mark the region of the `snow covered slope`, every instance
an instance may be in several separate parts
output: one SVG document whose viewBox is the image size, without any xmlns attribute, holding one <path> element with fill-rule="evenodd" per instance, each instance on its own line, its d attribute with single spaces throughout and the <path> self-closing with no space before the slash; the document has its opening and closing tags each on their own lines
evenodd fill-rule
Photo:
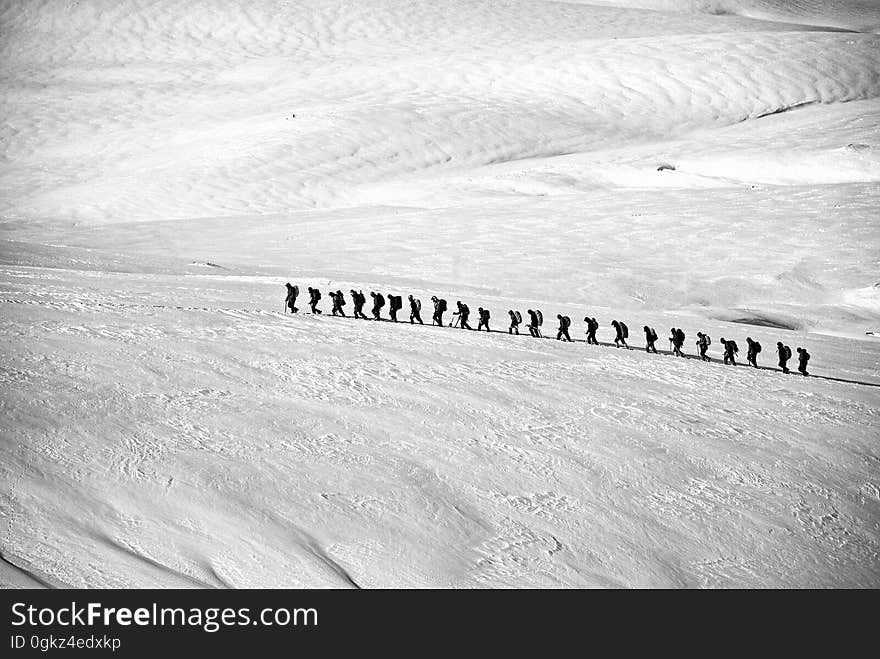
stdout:
<svg viewBox="0 0 880 659">
<path fill-rule="evenodd" d="M 88 1 L 27 0 L 0 4 L 0 506 L 4 516 L 0 584 L 7 586 L 879 586 L 880 582 L 880 342 L 864 333 L 880 330 L 880 15 L 877 2 L 741 0 L 551 2 L 540 0 Z M 690 351 L 698 328 L 712 334 L 714 363 L 507 336 L 280 313 L 284 283 L 417 294 L 428 307 L 432 293 L 489 307 L 499 330 L 510 307 L 571 315 L 578 337 L 583 314 L 599 316 L 607 343 L 611 318 L 625 319 L 638 346 L 641 324 L 686 329 Z M 812 379 L 719 365 L 718 338 L 761 340 L 761 364 L 771 365 L 776 340 L 810 349 Z"/>
</svg>

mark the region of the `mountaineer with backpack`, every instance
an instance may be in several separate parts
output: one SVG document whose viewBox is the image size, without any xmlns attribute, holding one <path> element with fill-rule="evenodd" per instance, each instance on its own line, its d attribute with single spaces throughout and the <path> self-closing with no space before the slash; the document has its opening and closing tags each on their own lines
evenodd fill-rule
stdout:
<svg viewBox="0 0 880 659">
<path fill-rule="evenodd" d="M 777 343 L 777 351 L 779 358 L 779 366 L 785 374 L 791 373 L 787 366 L 787 361 L 791 358 L 792 354 L 790 347 L 783 344 L 781 341 Z"/>
<path fill-rule="evenodd" d="M 385 303 L 385 298 L 381 293 L 371 292 L 371 297 L 373 298 L 373 302 L 372 313 L 375 321 L 381 320 L 380 315 L 381 310 Z"/>
<path fill-rule="evenodd" d="M 489 324 L 490 314 L 489 310 L 479 307 L 478 312 L 479 319 L 477 331 L 480 331 L 481 328 L 485 327 L 486 331 L 490 332 Z"/>
<path fill-rule="evenodd" d="M 388 295 L 389 307 L 389 313 L 390 317 L 393 322 L 397 322 L 397 313 L 402 307 L 402 297 L 398 295 Z"/>
<path fill-rule="evenodd" d="M 807 367 L 808 362 L 811 356 L 810 355 L 805 348 L 797 347 L 798 357 L 798 361 L 799 363 L 798 370 L 803 376 L 808 376 Z"/>
<path fill-rule="evenodd" d="M 468 306 L 460 301 L 457 301 L 457 311 L 452 314 L 458 316 L 455 322 L 460 328 L 471 330 L 473 329 L 468 323 L 470 311 Z"/>
<path fill-rule="evenodd" d="M 320 314 L 323 312 L 316 308 L 321 298 L 321 294 L 319 290 L 315 288 L 308 287 L 308 291 L 310 296 L 310 306 L 312 314 Z"/>
<path fill-rule="evenodd" d="M 646 339 L 646 352 L 657 354 L 657 350 L 655 346 L 655 342 L 659 339 L 654 329 L 646 325 L 643 327 Z"/>
<path fill-rule="evenodd" d="M 738 347 L 734 340 L 727 341 L 722 337 L 720 340 L 721 344 L 724 345 L 724 364 L 728 364 L 736 366 L 735 357 L 738 352 Z"/>
<path fill-rule="evenodd" d="M 344 317 L 346 316 L 342 308 L 346 303 L 342 292 L 338 290 L 335 292 L 332 291 L 328 294 L 331 296 L 332 304 L 332 315 L 335 316 L 340 315 Z"/>
<path fill-rule="evenodd" d="M 363 307 L 366 302 L 365 296 L 362 291 L 357 291 L 353 289 L 350 289 L 354 310 L 353 314 L 354 318 L 368 319 L 363 312 Z"/>
<path fill-rule="evenodd" d="M 557 318 L 559 321 L 559 325 L 556 340 L 566 340 L 570 342 L 572 341 L 568 331 L 571 324 L 571 320 L 570 317 L 559 314 L 558 313 Z"/>
<path fill-rule="evenodd" d="M 625 324 L 614 319 L 611 324 L 615 328 L 616 334 L 614 341 L 616 347 L 621 347 L 621 343 L 624 348 L 630 349 L 626 341 L 628 337 L 628 329 Z"/>
<path fill-rule="evenodd" d="M 411 308 L 410 321 L 412 325 L 416 319 L 420 324 L 424 324 L 420 316 L 421 304 L 420 300 L 415 298 L 411 293 L 408 297 Z"/>
<path fill-rule="evenodd" d="M 593 317 L 585 316 L 584 321 L 588 324 L 587 337 L 587 344 L 598 345 L 598 342 L 596 336 L 596 331 L 598 330 L 599 326 L 597 319 Z"/>
<path fill-rule="evenodd" d="M 297 313 L 298 310 L 294 304 L 299 293 L 299 289 L 297 285 L 291 285 L 289 282 L 285 284 L 287 292 L 285 300 L 285 312 L 289 309 L 291 313 Z"/>
<path fill-rule="evenodd" d="M 542 325 L 543 319 L 542 313 L 538 310 L 529 309 L 528 313 L 530 317 L 529 331 L 531 336 L 537 338 L 543 338 L 539 328 Z"/>
<path fill-rule="evenodd" d="M 673 355 L 683 357 L 684 355 L 681 350 L 684 339 L 684 332 L 679 328 L 672 327 L 669 339 L 670 343 L 673 349 Z"/>
<path fill-rule="evenodd" d="M 708 335 L 698 331 L 697 335 L 698 339 L 695 344 L 698 346 L 700 359 L 704 361 L 712 361 L 706 354 L 708 348 L 711 343 L 711 339 Z"/>
<path fill-rule="evenodd" d="M 751 339 L 751 337 L 747 337 L 747 342 L 748 346 L 747 353 L 747 360 L 750 365 L 756 368 L 758 368 L 756 360 L 757 356 L 761 351 L 761 347 L 760 343 Z"/>
<path fill-rule="evenodd" d="M 440 299 L 433 295 L 431 298 L 434 306 L 434 311 L 432 319 L 432 323 L 443 327 L 443 314 L 447 309 L 447 303 L 445 299 Z"/>
<path fill-rule="evenodd" d="M 514 334 L 519 335 L 518 327 L 522 322 L 522 317 L 520 311 L 509 310 L 509 314 L 511 321 L 509 329 L 509 334 Z"/>
<path fill-rule="evenodd" d="M 678 356 L 686 357 L 682 350 L 686 337 L 684 331 L 680 328 L 676 328 L 675 333 L 675 343 Z"/>
</svg>

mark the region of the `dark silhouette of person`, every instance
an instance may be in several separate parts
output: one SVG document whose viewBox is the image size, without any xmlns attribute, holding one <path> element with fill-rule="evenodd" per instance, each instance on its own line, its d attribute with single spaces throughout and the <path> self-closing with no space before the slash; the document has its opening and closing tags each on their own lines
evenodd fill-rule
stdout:
<svg viewBox="0 0 880 659">
<path fill-rule="evenodd" d="M 321 314 L 322 312 L 316 307 L 321 298 L 321 293 L 317 288 L 309 287 L 308 290 L 310 297 L 310 306 L 312 314 Z"/>
<path fill-rule="evenodd" d="M 508 313 L 510 317 L 511 322 L 509 328 L 509 334 L 514 334 L 519 335 L 519 331 L 518 329 L 521 319 L 517 317 L 517 313 L 513 310 L 509 310 Z"/>
<path fill-rule="evenodd" d="M 678 328 L 673 327 L 671 330 L 671 334 L 669 339 L 673 347 L 673 354 L 676 356 L 685 356 L 681 350 L 683 342 L 683 332 Z"/>
<path fill-rule="evenodd" d="M 434 312 L 431 323 L 443 327 L 443 314 L 447 308 L 447 303 L 445 299 L 440 299 L 433 295 L 431 299 L 434 305 Z"/>
<path fill-rule="evenodd" d="M 459 324 L 462 329 L 474 330 L 468 323 L 469 315 L 470 311 L 468 306 L 460 301 L 457 301 L 457 305 L 458 311 L 456 312 L 459 317 Z"/>
<path fill-rule="evenodd" d="M 389 313 L 390 317 L 393 322 L 397 322 L 397 313 L 402 307 L 402 296 L 390 295 L 388 296 L 389 306 Z"/>
<path fill-rule="evenodd" d="M 342 308 L 346 303 L 342 292 L 338 290 L 335 292 L 331 291 L 330 294 L 332 302 L 332 315 L 335 316 L 340 315 L 345 317 L 346 315 Z"/>
<path fill-rule="evenodd" d="M 478 316 L 479 320 L 478 324 L 477 331 L 481 331 L 481 328 L 485 327 L 486 331 L 489 332 L 491 331 L 489 327 L 490 314 L 489 310 L 479 307 L 478 310 Z"/>
<path fill-rule="evenodd" d="M 626 341 L 628 332 L 625 324 L 614 319 L 611 323 L 617 333 L 614 340 L 616 348 L 622 346 L 628 349 L 629 347 Z"/>
<path fill-rule="evenodd" d="M 788 374 L 790 371 L 787 366 L 787 361 L 791 358 L 792 354 L 790 347 L 779 341 L 777 344 L 777 352 L 779 359 L 778 365 L 782 369 L 783 373 Z"/>
<path fill-rule="evenodd" d="M 738 347 L 734 340 L 726 340 L 722 336 L 720 341 L 724 348 L 724 364 L 727 364 L 736 366 L 735 357 L 738 353 Z"/>
<path fill-rule="evenodd" d="M 420 316 L 421 304 L 420 300 L 416 299 L 411 293 L 408 297 L 411 309 L 410 318 L 411 325 L 417 320 L 420 324 L 424 324 Z"/>
<path fill-rule="evenodd" d="M 798 358 L 798 371 L 803 375 L 808 377 L 807 367 L 809 360 L 811 356 L 810 355 L 805 348 L 799 347 L 797 348 Z"/>
<path fill-rule="evenodd" d="M 588 328 L 587 333 L 587 344 L 598 345 L 598 342 L 596 337 L 596 333 L 599 327 L 599 324 L 596 318 L 587 316 L 585 316 L 584 321 L 587 322 Z"/>
<path fill-rule="evenodd" d="M 556 340 L 564 340 L 570 342 L 572 341 L 568 331 L 571 323 L 570 317 L 557 314 L 557 318 L 559 321 L 559 325 Z"/>
<path fill-rule="evenodd" d="M 657 354 L 657 350 L 655 344 L 657 340 L 657 335 L 655 331 L 652 327 L 645 325 L 643 329 L 645 334 L 646 340 L 646 352 Z"/>
<path fill-rule="evenodd" d="M 756 361 L 757 357 L 757 354 L 761 351 L 761 347 L 759 342 L 752 340 L 751 337 L 747 337 L 747 342 L 748 346 L 747 351 L 747 360 L 750 365 L 756 368 L 759 368 Z"/>
<path fill-rule="evenodd" d="M 712 361 L 706 354 L 708 348 L 711 343 L 711 339 L 708 335 L 698 331 L 697 335 L 698 339 L 697 338 L 696 344 L 699 350 L 699 354 L 702 361 Z"/>
<path fill-rule="evenodd" d="M 530 322 L 528 326 L 529 330 L 531 336 L 537 338 L 543 338 L 539 328 L 539 319 L 537 311 L 530 309 L 526 312 L 530 315 Z"/>
<path fill-rule="evenodd" d="M 354 308 L 354 312 L 353 314 L 355 318 L 367 319 L 367 316 L 363 312 L 363 307 L 366 302 L 365 296 L 363 292 L 352 289 L 350 291 Z"/>
<path fill-rule="evenodd" d="M 295 302 L 299 292 L 298 286 L 293 286 L 289 282 L 285 284 L 287 292 L 285 300 L 285 308 L 292 313 L 297 313 L 298 310 L 295 305 Z"/>
<path fill-rule="evenodd" d="M 375 321 L 381 320 L 380 315 L 381 310 L 385 304 L 385 298 L 381 293 L 371 292 L 371 297 L 373 298 L 373 302 L 372 313 Z"/>
</svg>

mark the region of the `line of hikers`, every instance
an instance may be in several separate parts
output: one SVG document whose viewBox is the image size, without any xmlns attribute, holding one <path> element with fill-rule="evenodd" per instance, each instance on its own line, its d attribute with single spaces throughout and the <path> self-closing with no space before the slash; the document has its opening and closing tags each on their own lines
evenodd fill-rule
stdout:
<svg viewBox="0 0 880 659">
<path fill-rule="evenodd" d="M 385 295 L 379 292 L 370 292 L 373 303 L 371 311 L 374 320 L 382 320 L 381 313 L 387 302 L 390 321 L 397 322 L 397 314 L 403 307 L 402 295 Z M 457 300 L 454 320 L 448 326 L 474 330 L 469 323 L 470 310 L 466 303 Z M 675 356 L 686 357 L 683 348 L 686 338 L 683 329 L 673 327 L 670 331 L 669 341 L 670 349 Z M 532 337 L 543 338 L 541 331 L 544 319 L 541 310 L 528 309 L 529 322 L 527 327 Z M 616 347 L 630 348 L 626 341 L 629 336 L 627 324 L 614 319 L 611 324 L 615 331 L 614 343 Z M 735 365 L 739 350 L 736 342 L 722 337 L 719 342 L 724 346 L 723 364 Z M 350 289 L 355 318 L 369 319 L 363 311 L 367 299 L 362 291 Z M 447 300 L 432 296 L 433 309 L 432 324 L 444 327 L 443 315 L 447 310 Z M 347 316 L 343 308 L 347 304 L 343 292 L 339 290 L 329 292 L 332 302 L 332 316 Z M 557 313 L 558 326 L 556 340 L 572 341 L 569 331 L 572 322 L 570 317 Z M 792 357 L 791 348 L 780 341 L 777 346 L 778 365 L 784 373 L 790 373 L 787 364 Z M 747 337 L 747 361 L 750 366 L 758 367 L 757 358 L 763 348 L 759 342 Z M 287 295 L 285 301 L 285 310 L 294 313 L 300 311 L 295 305 L 299 292 L 298 286 L 286 283 Z M 586 316 L 583 321 L 587 323 L 586 340 L 588 344 L 599 345 L 596 334 L 600 326 L 596 318 Z M 697 332 L 696 346 L 701 360 L 712 361 L 706 354 L 712 339 L 704 332 Z M 409 294 L 410 323 L 424 324 L 421 317 L 421 301 Z M 645 325 L 643 329 L 646 342 L 645 351 L 657 354 L 656 344 L 658 336 L 654 328 Z M 508 310 L 510 321 L 507 333 L 519 335 L 519 326 L 524 322 L 520 311 Z M 310 309 L 313 314 L 323 313 L 317 307 L 323 295 L 317 288 L 308 287 Z M 803 347 L 798 347 L 798 371 L 806 376 L 810 354 Z M 484 329 L 489 332 L 490 311 L 479 306 L 477 331 Z"/>
</svg>

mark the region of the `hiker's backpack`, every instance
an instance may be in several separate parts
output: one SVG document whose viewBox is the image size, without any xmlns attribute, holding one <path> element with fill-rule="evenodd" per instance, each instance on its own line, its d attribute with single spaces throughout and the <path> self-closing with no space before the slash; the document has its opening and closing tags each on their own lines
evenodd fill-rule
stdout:
<svg viewBox="0 0 880 659">
<path fill-rule="evenodd" d="M 591 332 L 595 333 L 598 329 L 599 328 L 599 324 L 597 320 L 595 318 L 591 318 L 588 325 L 591 331 Z"/>
<path fill-rule="evenodd" d="M 571 324 L 571 318 L 567 316 L 563 316 L 562 319 L 562 324 L 565 329 L 569 328 Z"/>
<path fill-rule="evenodd" d="M 676 337 L 679 343 L 683 344 L 685 340 L 685 335 L 682 329 L 678 328 L 676 331 Z"/>
<path fill-rule="evenodd" d="M 754 353 L 757 354 L 761 352 L 762 348 L 760 343 L 756 341 L 754 343 Z"/>
<path fill-rule="evenodd" d="M 346 302 L 343 294 L 341 290 L 336 292 L 337 298 L 339 302 L 339 306 L 345 306 Z"/>
<path fill-rule="evenodd" d="M 445 299 L 442 299 L 438 300 L 438 310 L 442 312 L 446 310 L 447 308 L 447 304 Z"/>
<path fill-rule="evenodd" d="M 790 347 L 786 345 L 785 347 L 784 345 L 784 351 L 786 360 L 791 358 L 792 357 L 792 353 Z"/>
<path fill-rule="evenodd" d="M 657 341 L 658 337 L 654 328 L 649 328 L 649 338 L 652 343 Z"/>
<path fill-rule="evenodd" d="M 487 320 L 487 322 L 490 318 L 490 313 L 488 309 L 484 309 L 482 315 L 483 319 Z"/>
<path fill-rule="evenodd" d="M 538 322 L 538 326 L 542 326 L 543 322 L 543 315 L 541 311 L 540 310 L 536 310 L 536 314 Z"/>
<path fill-rule="evenodd" d="M 521 324 L 522 322 L 522 316 L 519 310 L 515 311 L 515 316 L 517 324 Z"/>
<path fill-rule="evenodd" d="M 622 322 L 620 323 L 621 333 L 621 334 L 624 339 L 628 338 L 628 328 L 626 324 Z"/>
<path fill-rule="evenodd" d="M 727 342 L 728 348 L 729 349 L 731 353 L 735 353 L 738 354 L 738 347 L 735 341 L 731 340 Z"/>
<path fill-rule="evenodd" d="M 385 305 L 385 299 L 384 297 L 381 293 L 376 295 L 375 302 L 376 306 L 381 307 Z"/>
<path fill-rule="evenodd" d="M 707 346 L 711 345 L 711 339 L 708 335 L 704 335 L 704 337 L 705 345 Z"/>
<path fill-rule="evenodd" d="M 417 311 L 421 311 L 421 303 L 420 299 L 416 299 L 415 302 Z"/>
</svg>

